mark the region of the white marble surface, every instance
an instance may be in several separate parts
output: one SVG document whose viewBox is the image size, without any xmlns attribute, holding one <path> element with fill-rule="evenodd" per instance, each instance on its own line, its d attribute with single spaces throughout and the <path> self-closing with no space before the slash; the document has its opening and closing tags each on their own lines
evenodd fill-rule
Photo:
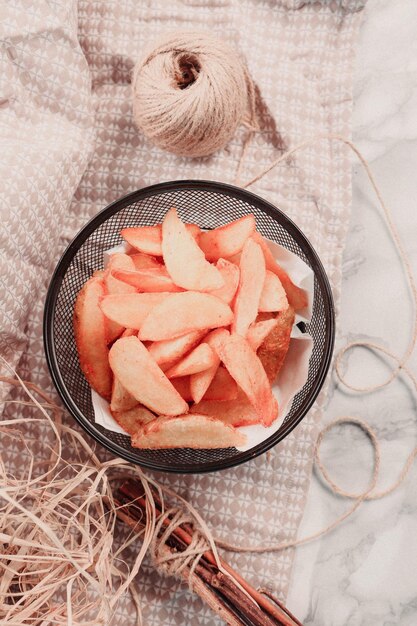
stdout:
<svg viewBox="0 0 417 626">
<path fill-rule="evenodd" d="M 351 518 L 333 532 L 310 544 L 297 549 L 288 605 L 306 626 L 417 626 L 417 461 L 403 485 L 393 494 L 381 500 L 365 503 Z M 360 35 L 354 83 L 354 99 L 353 138 L 370 162 L 385 199 L 393 212 L 394 218 L 417 275 L 417 0 L 368 0 Z M 344 257 L 344 275 L 341 317 L 339 321 L 339 348 L 350 340 L 363 339 L 380 343 L 398 354 L 404 353 L 411 331 L 412 309 L 403 274 L 376 201 L 363 172 L 355 164 L 354 173 L 352 219 Z M 372 425 L 381 441 L 382 451 L 380 486 L 387 487 L 396 479 L 408 454 L 417 443 L 417 402 L 409 384 L 397 380 L 381 391 L 371 394 L 351 394 L 338 387 L 333 377 L 325 422 L 344 415 L 360 416 Z M 352 427 L 345 427 L 331 434 L 323 446 L 323 456 L 335 479 L 345 487 L 358 490 L 364 487 L 369 479 L 372 462 L 371 449 L 365 437 Z M 331 495 L 314 474 L 304 519 L 298 536 L 302 537 L 327 525 L 350 506 L 351 502 Z M 377 359 L 360 351 L 349 359 L 349 379 L 354 383 L 371 384 L 381 379 L 387 370 Z M 416 350 L 409 363 L 417 374 Z"/>
</svg>

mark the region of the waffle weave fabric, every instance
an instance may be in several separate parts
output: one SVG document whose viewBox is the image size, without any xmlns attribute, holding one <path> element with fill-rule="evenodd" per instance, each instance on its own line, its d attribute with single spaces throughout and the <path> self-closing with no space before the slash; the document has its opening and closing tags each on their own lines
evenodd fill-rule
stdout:
<svg viewBox="0 0 417 626">
<path fill-rule="evenodd" d="M 213 156 L 193 160 L 168 154 L 152 146 L 133 125 L 130 82 L 133 66 L 151 41 L 172 30 L 206 30 L 227 40 L 244 55 L 259 93 L 260 132 L 252 139 L 243 171 L 243 180 L 248 180 L 286 149 L 317 134 L 351 135 L 352 75 L 356 39 L 364 3 L 357 0 L 311 2 L 298 0 L 206 0 L 136 2 L 109 0 L 39 0 L 36 4 L 18 0 L 3 7 L 0 85 L 0 162 L 2 218 L 0 224 L 0 280 L 3 295 L 0 311 L 0 350 L 25 378 L 54 393 L 46 366 L 42 343 L 42 315 L 46 288 L 53 269 L 65 246 L 88 219 L 113 200 L 137 188 L 170 179 L 210 179 L 233 183 L 245 133 L 241 128 L 227 147 Z M 301 520 L 310 479 L 313 447 L 326 394 L 324 388 L 313 409 L 294 432 L 271 452 L 237 468 L 210 475 L 161 477 L 196 506 L 217 535 L 241 544 L 270 542 L 294 538 Z M 263 178 L 251 190 L 279 206 L 299 225 L 315 247 L 327 271 L 338 307 L 341 282 L 341 257 L 348 225 L 351 196 L 351 164 L 345 149 L 322 140 Z M 218 623 L 211 613 L 185 589 L 162 577 L 147 564 L 138 582 L 143 600 L 146 626 Z M 283 553 L 227 555 L 231 563 L 256 586 L 263 585 L 285 600 L 290 580 L 293 554 L 291 549 Z M 134 623 L 128 598 L 121 604 L 116 623 Z M 18 465 L 19 457 L 10 447 L 9 461 Z"/>
</svg>

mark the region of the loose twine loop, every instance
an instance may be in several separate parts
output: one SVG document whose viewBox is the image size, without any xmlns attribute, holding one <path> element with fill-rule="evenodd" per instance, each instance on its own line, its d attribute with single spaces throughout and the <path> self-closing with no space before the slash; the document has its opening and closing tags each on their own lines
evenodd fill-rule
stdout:
<svg viewBox="0 0 417 626">
<path fill-rule="evenodd" d="M 332 492 L 339 496 L 355 500 L 352 506 L 333 522 L 320 531 L 299 539 L 261 546 L 237 546 L 217 539 L 217 544 L 225 549 L 237 552 L 265 552 L 279 551 L 307 543 L 330 532 L 355 512 L 364 501 L 380 499 L 390 494 L 400 486 L 406 477 L 417 455 L 417 446 L 410 452 L 397 478 L 391 486 L 378 492 L 374 492 L 379 477 L 381 461 L 380 443 L 375 432 L 365 421 L 353 416 L 343 416 L 332 421 L 320 431 L 314 449 L 314 463 L 320 471 L 324 481 Z M 403 269 L 406 275 L 408 287 L 412 297 L 413 315 L 412 333 L 405 354 L 401 357 L 383 346 L 373 342 L 355 341 L 347 343 L 336 355 L 334 367 L 337 378 L 346 388 L 359 393 L 369 393 L 384 388 L 397 378 L 401 372 L 405 372 L 417 392 L 417 378 L 406 364 L 414 350 L 417 339 L 417 289 L 409 258 L 404 248 L 393 220 L 392 214 L 384 200 L 367 161 L 355 145 L 349 139 L 333 134 L 324 134 L 315 136 L 298 144 L 283 154 L 242 186 L 246 188 L 257 182 L 278 165 L 286 161 L 294 154 L 313 145 L 318 141 L 334 141 L 344 144 L 354 153 L 362 164 L 384 214 L 390 235 L 395 246 Z M 331 477 L 320 456 L 320 447 L 325 436 L 336 426 L 347 424 L 357 426 L 365 433 L 371 444 L 374 455 L 374 463 L 372 475 L 368 486 L 362 493 L 350 493 L 339 486 Z M 385 355 L 392 359 L 396 365 L 383 382 L 361 387 L 353 385 L 341 371 L 345 355 L 356 348 L 365 348 Z M 238 168 L 238 175 L 242 167 L 242 162 L 249 144 L 249 141 L 244 148 Z"/>
<path fill-rule="evenodd" d="M 165 574 L 179 577 L 182 572 L 190 566 L 189 577 L 189 584 L 192 588 L 192 578 L 199 561 L 205 552 L 210 551 L 210 545 L 205 535 L 199 528 L 195 526 L 195 521 L 191 515 L 185 514 L 183 508 L 171 508 L 161 514 L 156 526 L 154 536 L 150 548 L 151 556 L 155 566 Z M 183 552 L 174 552 L 167 548 L 167 544 L 168 540 L 178 527 L 184 525 L 192 526 L 192 540 L 189 546 Z M 161 535 L 160 533 L 165 524 L 169 519 L 169 523 Z"/>
</svg>

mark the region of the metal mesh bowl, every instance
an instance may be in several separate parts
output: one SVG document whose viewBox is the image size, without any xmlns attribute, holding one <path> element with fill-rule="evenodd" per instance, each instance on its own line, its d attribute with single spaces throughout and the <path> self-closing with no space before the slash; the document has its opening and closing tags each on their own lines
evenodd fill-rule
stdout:
<svg viewBox="0 0 417 626">
<path fill-rule="evenodd" d="M 217 470 L 233 466 L 253 458 L 266 451 L 287 436 L 308 412 L 321 388 L 329 367 L 334 343 L 334 307 L 329 283 L 320 260 L 308 241 L 295 224 L 273 205 L 247 191 L 221 183 L 204 181 L 175 181 L 144 188 L 114 202 L 93 218 L 80 232 L 69 246 L 59 262 L 51 281 L 46 301 L 44 319 L 44 340 L 48 366 L 59 394 L 72 415 L 92 437 L 116 455 L 134 463 L 161 471 L 193 473 Z M 80 369 L 73 331 L 73 308 L 78 291 L 95 270 L 102 267 L 104 251 L 122 242 L 119 232 L 122 228 L 160 223 L 167 210 L 172 206 L 176 207 L 182 220 L 195 222 L 204 229 L 211 229 L 251 212 L 255 216 L 258 230 L 266 237 L 280 244 L 303 259 L 314 271 L 315 283 L 312 323 L 302 325 L 301 331 L 311 334 L 314 346 L 310 361 L 307 381 L 295 397 L 290 411 L 278 431 L 248 451 L 240 452 L 234 448 L 211 450 L 176 449 L 172 450 L 139 450 L 131 447 L 129 436 L 111 432 L 95 423 L 90 388 Z"/>
</svg>

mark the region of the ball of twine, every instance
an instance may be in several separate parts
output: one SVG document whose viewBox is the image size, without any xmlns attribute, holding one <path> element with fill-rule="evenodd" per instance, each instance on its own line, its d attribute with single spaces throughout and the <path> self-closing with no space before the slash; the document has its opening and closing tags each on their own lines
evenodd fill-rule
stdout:
<svg viewBox="0 0 417 626">
<path fill-rule="evenodd" d="M 136 124 L 153 143 L 166 150 L 180 156 L 199 157 L 209 155 L 226 145 L 233 136 L 240 122 L 254 126 L 253 85 L 244 62 L 237 52 L 225 42 L 207 34 L 195 32 L 185 32 L 169 35 L 162 41 L 135 66 L 133 76 L 133 111 Z"/>
</svg>

